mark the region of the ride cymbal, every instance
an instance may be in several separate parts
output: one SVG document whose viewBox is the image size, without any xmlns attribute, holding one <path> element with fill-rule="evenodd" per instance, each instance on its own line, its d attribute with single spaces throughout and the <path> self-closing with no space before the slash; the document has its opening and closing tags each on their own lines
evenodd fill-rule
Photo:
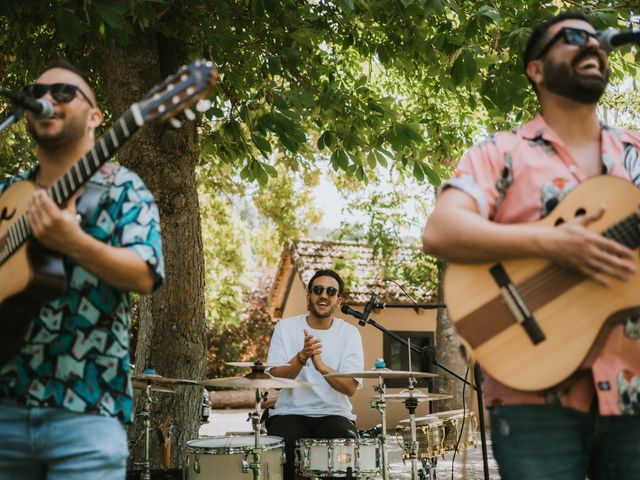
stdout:
<svg viewBox="0 0 640 480">
<path fill-rule="evenodd" d="M 424 378 L 433 377 L 438 375 L 426 372 L 404 371 L 400 371 L 382 368 L 368 370 L 353 372 L 337 372 L 325 375 L 325 377 L 340 378 L 380 378 L 378 377 L 393 379 Z"/>
<path fill-rule="evenodd" d="M 291 364 L 273 364 L 263 363 L 260 361 L 251 362 L 235 361 L 230 362 L 225 362 L 227 365 L 239 367 L 243 367 L 256 369 L 262 369 L 279 367 L 284 366 L 288 366 Z"/>
<path fill-rule="evenodd" d="M 132 385 L 134 389 L 139 389 L 144 390 L 148 387 L 146 386 L 149 385 L 150 391 L 154 392 L 175 394 L 175 390 L 165 387 L 153 385 L 150 385 L 144 382 L 140 382 L 134 381 L 133 380 Z"/>
<path fill-rule="evenodd" d="M 384 394 L 383 397 L 386 400 L 390 402 L 405 402 L 406 400 L 413 399 L 420 403 L 428 401 L 434 401 L 452 398 L 452 395 L 429 393 L 423 393 L 419 391 L 406 391 L 401 393 L 389 394 Z"/>
<path fill-rule="evenodd" d="M 197 381 L 193 380 L 164 377 L 158 374 L 144 373 L 142 374 L 138 374 L 131 377 L 132 381 L 139 382 L 144 382 L 152 384 L 168 384 L 191 385 L 197 385 L 201 384 Z"/>
</svg>

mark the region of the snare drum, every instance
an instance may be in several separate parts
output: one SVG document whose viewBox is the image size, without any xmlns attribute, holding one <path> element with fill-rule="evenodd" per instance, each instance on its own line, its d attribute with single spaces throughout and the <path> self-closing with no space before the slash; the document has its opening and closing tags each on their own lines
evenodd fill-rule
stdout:
<svg viewBox="0 0 640 480">
<path fill-rule="evenodd" d="M 255 443 L 255 437 L 249 433 L 245 435 L 213 437 L 187 441 L 188 451 L 187 467 L 189 480 L 212 480 L 220 478 L 247 479 L 254 478 L 253 472 L 248 465 L 254 461 L 251 451 Z M 261 457 L 261 479 L 266 480 L 283 480 L 283 465 L 285 461 L 284 450 L 284 441 L 282 437 L 272 436 L 262 436 L 261 440 L 263 449 Z"/>
<path fill-rule="evenodd" d="M 314 477 L 336 477 L 340 478 L 352 476 L 358 478 L 368 477 L 380 473 L 380 453 L 377 439 L 301 439 L 297 441 L 295 453 L 296 457 L 295 462 L 298 475 Z"/>
<path fill-rule="evenodd" d="M 463 410 L 454 410 L 441 412 L 434 414 L 443 420 L 445 428 L 445 435 L 444 446 L 445 450 L 450 451 L 456 450 L 456 444 L 458 450 L 476 447 L 476 441 L 477 421 L 474 412 L 468 411 L 465 414 Z"/>
<path fill-rule="evenodd" d="M 418 458 L 433 458 L 445 452 L 444 445 L 445 431 L 444 422 L 434 415 L 415 418 L 416 426 L 416 438 L 418 445 Z M 405 419 L 400 421 L 398 426 L 396 426 L 396 433 L 401 435 L 403 443 L 403 449 L 407 456 L 410 452 L 411 432 L 410 419 Z"/>
</svg>

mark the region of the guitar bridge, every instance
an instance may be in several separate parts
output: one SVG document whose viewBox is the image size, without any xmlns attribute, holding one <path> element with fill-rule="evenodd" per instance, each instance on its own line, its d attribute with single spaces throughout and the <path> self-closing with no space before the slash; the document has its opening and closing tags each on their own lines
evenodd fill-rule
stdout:
<svg viewBox="0 0 640 480">
<path fill-rule="evenodd" d="M 499 262 L 489 270 L 496 283 L 500 289 L 500 294 L 509 309 L 517 322 L 522 326 L 533 344 L 541 343 L 546 338 L 539 325 L 535 319 L 527 305 L 501 264 Z"/>
</svg>

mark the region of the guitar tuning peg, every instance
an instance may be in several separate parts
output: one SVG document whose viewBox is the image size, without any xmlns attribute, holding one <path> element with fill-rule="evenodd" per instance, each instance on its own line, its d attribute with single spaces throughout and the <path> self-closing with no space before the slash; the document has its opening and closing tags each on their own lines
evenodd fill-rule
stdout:
<svg viewBox="0 0 640 480">
<path fill-rule="evenodd" d="M 196 104 L 196 111 L 200 112 L 204 112 L 208 110 L 211 107 L 212 103 L 209 99 L 200 99 Z"/>
<path fill-rule="evenodd" d="M 185 111 L 184 112 L 185 116 L 188 120 L 193 121 L 196 119 L 196 115 L 195 114 L 191 109 L 187 108 L 183 110 Z"/>
<path fill-rule="evenodd" d="M 171 117 L 169 120 L 169 122 L 172 127 L 177 129 L 182 127 L 182 122 L 175 118 L 176 117 Z"/>
</svg>

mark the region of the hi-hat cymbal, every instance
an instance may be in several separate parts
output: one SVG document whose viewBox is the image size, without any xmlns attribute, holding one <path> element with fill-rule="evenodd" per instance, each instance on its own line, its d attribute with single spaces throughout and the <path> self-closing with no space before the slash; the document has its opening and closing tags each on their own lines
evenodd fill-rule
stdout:
<svg viewBox="0 0 640 480">
<path fill-rule="evenodd" d="M 251 362 L 234 361 L 232 362 L 225 362 L 226 364 L 231 366 L 262 369 L 279 367 L 284 366 L 288 366 L 291 364 L 273 364 L 263 363 L 259 361 Z"/>
<path fill-rule="evenodd" d="M 325 377 L 342 378 L 380 378 L 378 377 L 393 379 L 424 378 L 437 376 L 436 374 L 424 372 L 406 371 L 399 371 L 386 368 L 378 368 L 369 370 L 353 372 L 338 372 L 325 375 Z"/>
<path fill-rule="evenodd" d="M 286 378 L 274 377 L 264 374 L 257 378 L 254 376 L 250 378 L 250 376 L 240 377 L 225 377 L 221 378 L 204 380 L 199 384 L 210 387 L 236 388 L 245 389 L 271 389 L 308 387 L 312 385 L 306 382 L 301 382 Z"/>
<path fill-rule="evenodd" d="M 430 401 L 434 401 L 451 398 L 453 397 L 451 395 L 430 393 L 423 393 L 419 391 L 415 390 L 408 390 L 399 393 L 391 394 L 384 394 L 383 397 L 386 400 L 390 402 L 404 402 L 409 399 L 415 399 L 419 403 Z"/>
<path fill-rule="evenodd" d="M 164 377 L 158 374 L 143 373 L 143 374 L 132 375 L 132 381 L 149 383 L 152 384 L 169 384 L 192 385 L 199 385 L 200 383 L 193 380 Z"/>
<path fill-rule="evenodd" d="M 174 390 L 167 387 L 165 387 L 154 385 L 149 385 L 150 389 L 150 391 L 154 392 L 165 393 L 170 393 L 174 394 L 175 392 Z M 132 381 L 132 385 L 134 389 L 139 389 L 143 390 L 146 389 L 148 384 L 144 382 Z"/>
</svg>

